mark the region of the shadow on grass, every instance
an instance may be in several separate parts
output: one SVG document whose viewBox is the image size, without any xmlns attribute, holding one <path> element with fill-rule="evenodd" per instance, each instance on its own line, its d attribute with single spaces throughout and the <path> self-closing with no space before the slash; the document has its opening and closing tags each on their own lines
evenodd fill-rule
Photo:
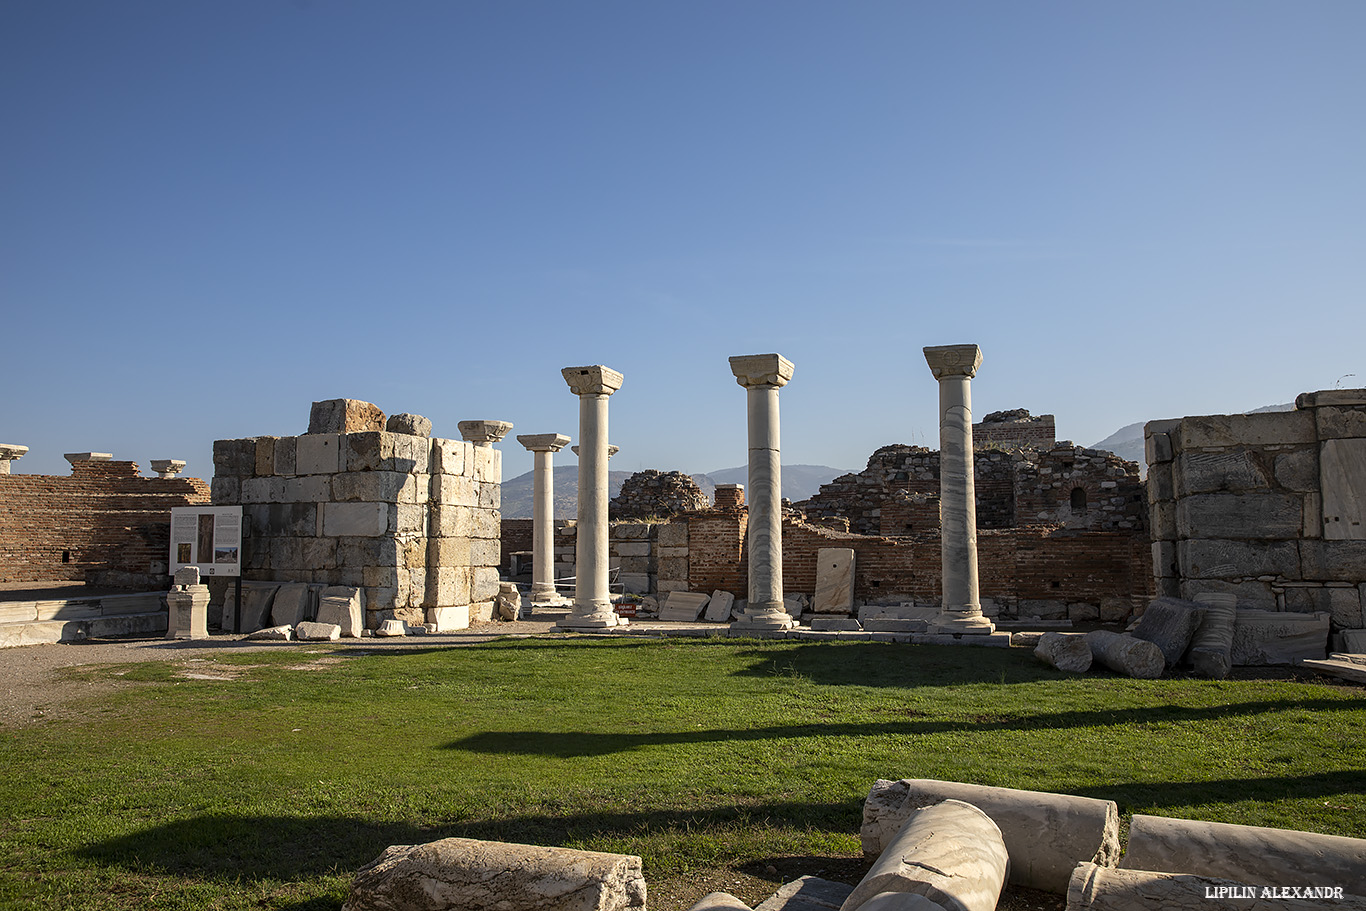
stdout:
<svg viewBox="0 0 1366 911">
<path fill-rule="evenodd" d="M 1072 789 L 1071 793 L 1081 796 L 1115 800 L 1122 813 L 1136 812 L 1136 808 L 1155 808 L 1163 810 L 1207 804 L 1235 804 L 1246 801 L 1303 800 L 1366 792 L 1366 776 L 1359 770 L 1339 770 L 1302 775 L 1259 778 L 1254 777 L 1186 782 L 1137 782 Z"/>
<path fill-rule="evenodd" d="M 988 714 L 965 719 L 921 720 L 912 719 L 883 722 L 823 723 L 732 729 L 703 729 L 646 733 L 536 730 L 483 732 L 452 741 L 443 748 L 487 754 L 535 755 L 562 758 L 598 756 L 652 747 L 710 743 L 773 740 L 812 737 L 870 737 L 1098 728 L 1117 725 L 1214 721 L 1286 710 L 1359 711 L 1360 704 L 1347 700 L 1320 699 L 1314 700 L 1257 701 L 1217 706 L 1190 706 L 1168 705 L 1123 709 L 1045 713 L 1028 715 Z"/>
<path fill-rule="evenodd" d="M 555 815 L 535 814 L 422 826 L 405 823 L 378 823 L 353 817 L 312 817 L 207 815 L 156 826 L 78 849 L 74 855 L 105 866 L 191 878 L 293 881 L 330 874 L 348 875 L 374 860 L 387 846 L 424 843 L 448 837 L 558 846 L 596 837 L 648 839 L 666 832 L 695 832 L 730 826 L 788 824 L 840 832 L 857 832 L 860 823 L 862 799 L 835 803 L 784 802 L 685 810 L 671 809 Z"/>
</svg>

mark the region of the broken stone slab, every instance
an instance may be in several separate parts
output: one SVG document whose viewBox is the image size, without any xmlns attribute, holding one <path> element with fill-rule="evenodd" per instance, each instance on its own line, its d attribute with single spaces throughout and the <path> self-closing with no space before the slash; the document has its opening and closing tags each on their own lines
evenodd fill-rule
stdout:
<svg viewBox="0 0 1366 911">
<path fill-rule="evenodd" d="M 786 613 L 792 618 L 800 618 L 803 613 L 808 609 L 810 602 L 809 597 L 803 593 L 785 594 L 783 601 L 783 606 Z"/>
<path fill-rule="evenodd" d="M 1132 817 L 1127 848 L 1120 867 L 1132 870 L 1159 870 L 1174 873 L 1192 873 L 1249 883 L 1302 884 L 1310 873 L 1315 883 L 1358 886 L 1366 883 L 1366 840 L 1300 831 L 1151 816 L 1137 814 Z"/>
<path fill-rule="evenodd" d="M 1052 667 L 1062 671 L 1074 673 L 1084 673 L 1089 670 L 1093 659 L 1092 652 L 1084 634 L 1074 633 L 1044 632 L 1034 650 L 1035 657 Z"/>
<path fill-rule="evenodd" d="M 962 800 L 950 799 L 913 811 L 841 907 L 841 911 L 854 911 L 867 901 L 883 892 L 907 892 L 919 894 L 949 909 L 960 911 L 994 911 L 1004 885 L 1010 860 L 999 828 L 984 811 Z"/>
<path fill-rule="evenodd" d="M 1167 667 L 1175 667 L 1189 647 L 1201 620 L 1203 609 L 1200 603 L 1167 597 L 1160 597 L 1150 602 L 1138 622 L 1132 634 L 1135 638 L 1151 642 L 1160 648 Z"/>
<path fill-rule="evenodd" d="M 260 629 L 246 635 L 244 639 L 255 641 L 290 641 L 293 637 L 293 628 L 288 626 L 279 626 Z"/>
<path fill-rule="evenodd" d="M 855 888 L 847 884 L 834 882 L 810 875 L 801 877 L 783 885 L 768 898 L 755 907 L 755 911 L 837 911 Z"/>
<path fill-rule="evenodd" d="M 851 614 L 854 608 L 855 551 L 851 548 L 818 548 L 816 562 L 816 586 L 811 608 L 814 613 Z"/>
<path fill-rule="evenodd" d="M 1232 649 L 1236 612 L 1236 595 L 1229 593 L 1207 592 L 1195 595 L 1195 601 L 1203 607 L 1203 612 L 1185 659 L 1196 673 L 1211 679 L 1226 679 L 1232 667 Z"/>
<path fill-rule="evenodd" d="M 1330 615 L 1325 612 L 1304 614 L 1262 610 L 1238 609 L 1236 613 L 1232 649 L 1233 666 L 1258 666 L 1294 664 L 1311 659 L 1322 659 L 1326 656 L 1330 625 Z"/>
<path fill-rule="evenodd" d="M 273 624 L 269 622 L 275 594 L 280 586 L 279 582 L 258 582 L 242 581 L 241 627 L 236 632 L 251 632 Z M 234 604 L 228 603 L 224 609 L 230 612 L 233 608 Z"/>
<path fill-rule="evenodd" d="M 461 838 L 448 838 L 426 844 L 388 847 L 377 859 L 357 873 L 342 911 L 446 911 L 453 908 L 475 911 L 645 911 L 646 889 L 640 857 L 569 849 L 483 841 Z"/>
<path fill-rule="evenodd" d="M 409 413 L 400 413 L 389 416 L 384 428 L 388 432 L 406 434 L 426 438 L 431 438 L 432 422 L 423 416 Z"/>
<path fill-rule="evenodd" d="M 1161 649 L 1152 642 L 1103 630 L 1095 630 L 1085 634 L 1086 640 L 1092 651 L 1093 658 L 1113 671 L 1138 679 L 1156 679 L 1162 675 L 1166 663 Z"/>
<path fill-rule="evenodd" d="M 509 582 L 500 582 L 498 594 L 495 599 L 497 612 L 500 619 L 507 621 L 515 621 L 520 614 L 522 601 L 520 593 L 515 583 Z"/>
<path fill-rule="evenodd" d="M 395 619 L 386 619 L 381 621 L 380 625 L 374 630 L 374 636 L 379 637 L 401 637 L 407 635 L 407 626 L 403 621 Z"/>
<path fill-rule="evenodd" d="M 360 637 L 364 628 L 365 606 L 364 590 L 358 587 L 342 586 L 331 586 L 322 590 L 316 613 L 318 622 L 338 625 L 344 637 Z"/>
<path fill-rule="evenodd" d="M 1366 900 L 1355 898 L 1345 889 L 1336 899 L 1332 893 L 1334 886 L 1318 886 L 1327 890 L 1322 896 L 1294 899 L 1289 891 L 1284 895 L 1267 896 L 1262 889 L 1276 889 L 1281 884 L 1269 885 L 1266 877 L 1243 881 L 1204 875 L 1107 868 L 1087 863 L 1077 865 L 1067 890 L 1067 911 L 1208 911 L 1212 908 L 1271 909 L 1278 911 L 1321 911 L 1326 907 L 1366 911 Z M 1302 870 L 1300 875 L 1285 882 L 1302 886 L 1307 878 L 1316 884 L 1322 880 L 1316 875 Z"/>
<path fill-rule="evenodd" d="M 335 399 L 311 403 L 308 434 L 384 431 L 385 427 L 385 414 L 376 406 L 365 401 L 346 399 Z"/>
<path fill-rule="evenodd" d="M 661 604 L 658 619 L 662 621 L 689 622 L 695 622 L 698 618 L 710 600 L 710 596 L 706 594 L 680 591 L 669 592 Z"/>
<path fill-rule="evenodd" d="M 949 799 L 961 800 L 981 809 L 994 821 L 1010 854 L 1010 883 L 1060 894 L 1064 893 L 1076 863 L 1086 861 L 1113 867 L 1120 855 L 1119 814 L 1115 801 L 1069 795 L 925 779 L 877 780 L 865 801 L 860 836 L 865 855 L 878 855 L 915 810 Z"/>
<path fill-rule="evenodd" d="M 341 628 L 338 624 L 309 621 L 302 621 L 295 626 L 295 635 L 298 640 L 305 641 L 328 641 L 340 639 L 341 634 Z"/>
<path fill-rule="evenodd" d="M 707 604 L 704 617 L 706 621 L 724 623 L 730 621 L 735 600 L 734 595 L 729 592 L 718 590 L 713 592 Z"/>
<path fill-rule="evenodd" d="M 273 626 L 296 626 L 317 612 L 312 606 L 313 588 L 307 583 L 287 583 L 280 586 L 273 599 L 270 619 Z"/>
<path fill-rule="evenodd" d="M 714 892 L 706 895 L 690 907 L 688 911 L 751 911 L 750 906 L 737 897 L 729 893 L 721 892 Z"/>
<path fill-rule="evenodd" d="M 1355 683 L 1366 684 L 1366 665 L 1347 660 L 1343 656 L 1333 655 L 1327 659 L 1319 660 L 1311 659 L 1301 662 L 1300 666 L 1318 673 Z"/>
<path fill-rule="evenodd" d="M 858 620 L 848 616 L 816 615 L 810 619 L 810 628 L 814 631 L 859 631 L 863 629 Z"/>
</svg>

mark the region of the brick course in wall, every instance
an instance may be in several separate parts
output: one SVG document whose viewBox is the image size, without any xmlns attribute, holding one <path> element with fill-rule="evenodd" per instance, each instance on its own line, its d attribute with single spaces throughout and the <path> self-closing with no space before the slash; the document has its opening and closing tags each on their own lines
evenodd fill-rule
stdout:
<svg viewBox="0 0 1366 911">
<path fill-rule="evenodd" d="M 0 582 L 81 581 L 113 587 L 162 589 L 170 585 L 166 569 L 169 553 L 170 514 L 173 507 L 208 504 L 210 486 L 198 478 L 141 478 L 137 463 L 130 461 L 91 461 L 74 463 L 72 476 L 0 474 Z"/>
</svg>

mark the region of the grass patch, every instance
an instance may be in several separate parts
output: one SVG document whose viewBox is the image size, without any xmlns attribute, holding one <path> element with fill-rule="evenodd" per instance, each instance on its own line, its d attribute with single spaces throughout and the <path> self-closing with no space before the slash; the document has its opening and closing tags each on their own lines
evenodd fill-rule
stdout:
<svg viewBox="0 0 1366 911">
<path fill-rule="evenodd" d="M 856 857 L 862 801 L 875 778 L 927 777 L 1116 799 L 1123 813 L 1151 813 L 1366 837 L 1366 701 L 1356 689 L 1284 680 L 1206 681 L 1071 677 L 1043 668 L 1024 650 L 959 649 L 877 643 L 764 643 L 732 640 L 512 640 L 471 647 L 365 653 L 355 648 L 242 654 L 205 662 L 82 667 L 67 673 L 104 684 L 99 701 L 53 719 L 0 731 L 0 906 L 63 909 L 336 909 L 353 872 L 387 846 L 454 835 L 640 854 L 649 879 L 752 866 L 783 856 Z"/>
</svg>

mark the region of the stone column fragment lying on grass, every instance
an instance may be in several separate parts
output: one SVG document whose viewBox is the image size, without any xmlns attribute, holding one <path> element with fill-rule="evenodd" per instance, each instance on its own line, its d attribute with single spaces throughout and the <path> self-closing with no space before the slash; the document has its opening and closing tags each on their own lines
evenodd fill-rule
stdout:
<svg viewBox="0 0 1366 911">
<path fill-rule="evenodd" d="M 952 911 L 994 911 L 1006 878 L 1010 858 L 999 828 L 983 810 L 962 801 L 951 799 L 913 812 L 841 907 L 841 911 L 855 911 L 868 900 L 884 892 L 908 892 L 922 895 Z"/>
<path fill-rule="evenodd" d="M 1194 600 L 1202 606 L 1203 612 L 1185 659 L 1196 673 L 1211 679 L 1226 679 L 1232 667 L 1232 647 L 1236 615 L 1236 596 L 1230 593 L 1210 593 L 1197 594 Z"/>
<path fill-rule="evenodd" d="M 752 911 L 749 905 L 737 897 L 729 893 L 721 892 L 713 892 L 705 896 L 689 908 L 689 911 Z"/>
<path fill-rule="evenodd" d="M 1203 608 L 1199 603 L 1168 597 L 1160 597 L 1149 603 L 1133 632 L 1133 637 L 1154 643 L 1161 650 L 1167 667 L 1175 667 L 1181 660 L 1189 646 L 1202 618 Z"/>
<path fill-rule="evenodd" d="M 882 892 L 860 905 L 860 911 L 947 911 L 944 906 L 921 895 L 912 893 Z"/>
<path fill-rule="evenodd" d="M 1084 634 L 1074 633 L 1069 634 L 1049 631 L 1043 634 L 1034 650 L 1035 657 L 1058 670 L 1075 673 L 1085 673 L 1092 664 L 1093 656 Z"/>
<path fill-rule="evenodd" d="M 1094 659 L 1114 671 L 1137 679 L 1155 679 L 1161 676 L 1165 667 L 1165 659 L 1160 648 L 1152 642 L 1103 630 L 1094 630 L 1086 634 L 1086 640 L 1092 651 Z"/>
<path fill-rule="evenodd" d="M 375 861 L 358 871 L 343 911 L 445 911 L 452 908 L 473 911 L 644 911 L 647 896 L 640 857 L 633 856 L 458 838 L 448 838 L 426 844 L 388 847 Z"/>
<path fill-rule="evenodd" d="M 1301 885 L 1310 877 L 1314 883 L 1353 886 L 1352 893 L 1366 899 L 1366 840 L 1290 830 L 1140 815 L 1131 818 L 1128 844 L 1121 868 L 1191 873 L 1253 883 Z"/>
<path fill-rule="evenodd" d="M 1010 883 L 1060 894 L 1064 893 L 1075 865 L 1083 860 L 1113 866 L 1120 856 L 1119 815 L 1115 801 L 1069 795 L 925 779 L 877 780 L 865 802 L 860 836 L 865 855 L 879 855 L 914 811 L 947 799 L 961 800 L 982 809 L 998 827 L 1010 855 Z"/>
<path fill-rule="evenodd" d="M 1265 876 L 1247 882 L 1201 875 L 1106 868 L 1088 863 L 1077 865 L 1067 890 L 1067 911 L 1207 911 L 1213 908 L 1289 911 L 1323 911 L 1326 907 L 1339 911 L 1366 911 L 1366 900 L 1351 896 L 1345 888 L 1341 899 L 1325 898 L 1261 897 Z M 1303 888 L 1307 879 L 1317 884 L 1325 881 L 1315 873 L 1304 871 L 1293 881 Z M 1319 886 L 1331 894 L 1333 886 Z"/>
</svg>

